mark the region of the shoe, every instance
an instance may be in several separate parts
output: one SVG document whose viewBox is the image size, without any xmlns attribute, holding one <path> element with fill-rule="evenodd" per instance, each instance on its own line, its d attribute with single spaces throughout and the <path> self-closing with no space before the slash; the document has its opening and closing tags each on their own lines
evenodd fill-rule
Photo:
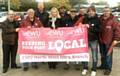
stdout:
<svg viewBox="0 0 120 76">
<path fill-rule="evenodd" d="M 104 75 L 110 75 L 111 73 L 111 71 L 110 70 L 106 70 L 104 73 Z"/>
<path fill-rule="evenodd" d="M 101 70 L 105 70 L 106 68 L 102 66 L 98 66 L 100 67 L 97 67 L 97 69 Z"/>
<path fill-rule="evenodd" d="M 86 75 L 88 71 L 89 70 L 84 69 L 82 72 L 82 75 Z"/>
<path fill-rule="evenodd" d="M 64 68 L 64 70 L 69 70 L 70 67 L 69 64 L 66 64 Z"/>
<path fill-rule="evenodd" d="M 91 74 L 91 76 L 96 76 L 96 71 L 92 71 Z"/>
<path fill-rule="evenodd" d="M 24 71 L 28 71 L 28 67 L 24 67 L 23 70 Z"/>
<path fill-rule="evenodd" d="M 3 68 L 3 73 L 6 73 L 8 70 L 8 68 L 4 69 Z"/>
<path fill-rule="evenodd" d="M 18 66 L 12 66 L 11 69 L 20 69 L 22 67 Z"/>
</svg>

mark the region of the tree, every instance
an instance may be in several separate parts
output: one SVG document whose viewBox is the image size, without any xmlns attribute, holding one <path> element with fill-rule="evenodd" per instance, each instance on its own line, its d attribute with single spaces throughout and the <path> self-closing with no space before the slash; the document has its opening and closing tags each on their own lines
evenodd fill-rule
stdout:
<svg viewBox="0 0 120 76">
<path fill-rule="evenodd" d="M 46 2 L 46 6 L 47 6 L 49 10 L 51 7 L 57 7 L 58 8 L 62 6 L 64 6 L 69 9 L 70 7 L 71 9 L 70 1 L 68 0 L 51 0 L 51 2 L 47 3 Z"/>
<path fill-rule="evenodd" d="M 36 9 L 37 5 L 37 2 L 34 0 L 20 0 L 21 4 L 20 9 L 22 11 L 26 11 L 30 8 Z"/>
<path fill-rule="evenodd" d="M 7 11 L 8 7 L 7 8 L 8 4 L 7 6 L 7 0 L 4 0 L 4 2 L 1 2 L 0 5 L 0 11 Z"/>
<path fill-rule="evenodd" d="M 20 8 L 20 0 L 10 0 L 11 9 L 15 10 L 19 10 Z"/>
<path fill-rule="evenodd" d="M 88 3 L 87 2 L 87 0 L 69 0 L 70 2 L 70 4 L 72 7 L 78 4 Z"/>
</svg>

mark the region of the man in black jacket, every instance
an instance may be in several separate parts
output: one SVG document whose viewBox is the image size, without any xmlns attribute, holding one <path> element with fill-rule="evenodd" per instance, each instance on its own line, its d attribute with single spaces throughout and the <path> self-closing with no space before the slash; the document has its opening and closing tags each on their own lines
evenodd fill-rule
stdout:
<svg viewBox="0 0 120 76">
<path fill-rule="evenodd" d="M 49 14 L 48 14 L 46 10 L 45 12 L 45 8 L 44 3 L 38 3 L 38 8 L 35 12 L 35 16 L 38 18 L 40 18 L 38 19 L 42 22 L 43 26 L 43 27 L 47 27 L 48 20 L 49 18 Z"/>
<path fill-rule="evenodd" d="M 17 33 L 19 29 L 18 27 L 18 23 L 14 20 L 15 15 L 14 11 L 10 10 L 8 13 L 7 20 L 6 21 L 2 23 L 1 28 L 2 26 L 2 38 L 3 44 L 2 42 L 3 54 L 3 73 L 6 73 L 8 70 L 10 62 L 11 62 L 11 67 L 13 69 L 14 69 L 21 68 L 16 65 L 16 61 L 17 47 L 18 43 L 17 45 L 18 35 L 17 37 L 18 34 Z M 11 61 L 10 60 L 11 58 Z"/>
<path fill-rule="evenodd" d="M 59 12 L 61 17 L 62 23 L 63 25 L 61 26 L 67 27 L 70 25 L 68 24 L 69 22 L 70 15 L 69 15 L 65 6 L 61 6 L 59 9 Z"/>
</svg>

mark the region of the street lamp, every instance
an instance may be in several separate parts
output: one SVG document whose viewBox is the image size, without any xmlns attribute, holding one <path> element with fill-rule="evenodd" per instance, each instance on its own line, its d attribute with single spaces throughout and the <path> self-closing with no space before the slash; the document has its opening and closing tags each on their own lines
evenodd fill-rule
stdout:
<svg viewBox="0 0 120 76">
<path fill-rule="evenodd" d="M 10 11 L 10 0 L 8 0 L 8 11 Z"/>
</svg>

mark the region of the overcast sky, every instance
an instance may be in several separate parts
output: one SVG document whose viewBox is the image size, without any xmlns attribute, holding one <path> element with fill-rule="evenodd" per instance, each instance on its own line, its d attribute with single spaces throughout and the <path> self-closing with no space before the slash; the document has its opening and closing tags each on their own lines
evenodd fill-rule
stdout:
<svg viewBox="0 0 120 76">
<path fill-rule="evenodd" d="M 118 2 L 120 2 L 120 0 L 87 0 L 92 3 L 94 2 L 105 1 L 111 6 L 117 6 Z"/>
</svg>

